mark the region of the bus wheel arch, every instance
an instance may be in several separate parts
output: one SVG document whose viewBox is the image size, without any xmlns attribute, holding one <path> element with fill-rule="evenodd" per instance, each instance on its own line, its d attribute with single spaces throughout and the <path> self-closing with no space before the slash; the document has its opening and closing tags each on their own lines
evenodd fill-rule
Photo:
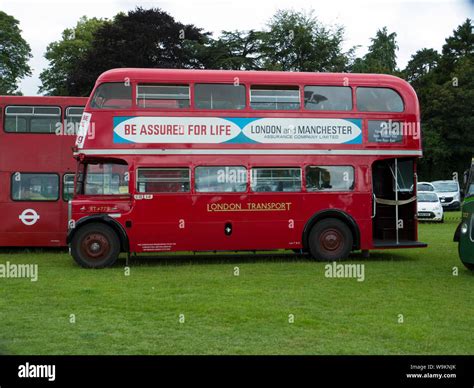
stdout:
<svg viewBox="0 0 474 388">
<path fill-rule="evenodd" d="M 76 263 L 85 268 L 102 268 L 112 266 L 116 261 L 120 252 L 120 241 L 118 236 L 114 230 L 107 224 L 99 222 L 90 222 L 83 226 L 76 232 L 72 238 L 71 247 L 71 253 Z"/>
<path fill-rule="evenodd" d="M 86 217 L 79 220 L 75 227 L 68 233 L 67 242 L 71 247 L 71 252 L 77 261 L 78 252 L 77 241 L 78 233 L 83 238 L 84 229 L 89 230 L 91 229 L 91 225 L 96 226 L 97 224 L 99 230 L 97 234 L 96 238 L 100 240 L 105 244 L 108 243 L 104 240 L 104 236 L 110 239 L 118 247 L 113 247 L 113 251 L 117 251 L 116 256 L 121 252 L 129 252 L 129 242 L 128 237 L 124 229 L 117 221 L 106 215 L 93 215 L 95 216 Z M 77 262 L 80 264 L 86 264 L 83 266 L 90 267 L 85 263 Z M 108 229 L 114 236 L 113 236 L 106 230 Z M 101 264 L 97 267 L 103 267 Z M 98 236 L 102 234 L 102 237 Z M 115 262 L 116 257 L 113 261 Z"/>
<path fill-rule="evenodd" d="M 324 220 L 334 220 L 334 224 L 342 223 L 338 225 L 345 225 L 340 227 L 341 231 L 335 234 L 344 233 L 345 226 L 348 229 L 351 235 L 351 244 L 350 251 L 360 249 L 360 231 L 358 226 L 353 217 L 341 210 L 337 209 L 328 209 L 316 213 L 309 219 L 304 228 L 302 239 L 304 250 L 311 251 L 310 240 L 310 236 L 313 229 L 316 225 Z M 326 225 L 329 221 L 325 221 Z"/>
</svg>

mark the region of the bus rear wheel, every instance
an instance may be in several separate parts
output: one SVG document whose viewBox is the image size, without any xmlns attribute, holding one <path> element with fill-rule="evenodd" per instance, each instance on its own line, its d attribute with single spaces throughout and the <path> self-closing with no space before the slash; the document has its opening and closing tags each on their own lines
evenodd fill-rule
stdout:
<svg viewBox="0 0 474 388">
<path fill-rule="evenodd" d="M 75 233 L 71 243 L 71 253 L 75 261 L 81 266 L 85 268 L 103 268 L 113 265 L 116 261 L 120 252 L 120 242 L 117 235 L 112 228 L 104 224 L 98 223 L 87 224 Z"/>
<path fill-rule="evenodd" d="M 348 226 L 343 222 L 337 219 L 329 218 L 317 222 L 312 228 L 309 235 L 308 244 L 310 252 L 313 258 L 318 261 L 333 261 L 347 258 L 352 248 L 353 242 L 353 236 Z"/>
</svg>

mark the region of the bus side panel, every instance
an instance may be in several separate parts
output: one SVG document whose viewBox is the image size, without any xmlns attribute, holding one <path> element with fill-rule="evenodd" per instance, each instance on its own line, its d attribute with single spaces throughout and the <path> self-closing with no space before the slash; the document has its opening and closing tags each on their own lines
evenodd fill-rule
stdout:
<svg viewBox="0 0 474 388">
<path fill-rule="evenodd" d="M 255 250 L 291 248 L 297 249 L 301 248 L 301 237 L 298 233 L 298 217 L 301 213 L 300 207 L 301 193 L 251 193 L 219 194 L 213 194 L 194 195 L 195 208 L 194 212 L 195 216 L 192 227 L 193 235 L 197 237 L 193 242 L 194 249 L 201 250 Z"/>
<path fill-rule="evenodd" d="M 139 252 L 152 252 L 182 250 L 187 250 L 192 245 L 196 238 L 192 233 L 191 228 L 191 215 L 193 211 L 192 197 L 188 194 L 150 194 L 151 198 L 145 199 L 145 195 L 135 195 L 133 210 L 133 227 L 128 230 L 129 237 L 132 251 Z"/>
<path fill-rule="evenodd" d="M 60 209 L 57 202 L 12 201 L 10 196 L 11 174 L 7 172 L 0 172 L 1 185 L 0 214 L 2 214 L 2 222 L 0 226 L 0 246 L 60 246 L 64 228 L 61 228 L 59 224 L 59 217 Z"/>
</svg>

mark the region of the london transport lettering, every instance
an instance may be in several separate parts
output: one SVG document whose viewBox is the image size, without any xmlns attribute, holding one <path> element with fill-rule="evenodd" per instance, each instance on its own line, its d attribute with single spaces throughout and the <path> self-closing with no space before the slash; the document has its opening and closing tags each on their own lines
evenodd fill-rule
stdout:
<svg viewBox="0 0 474 388">
<path fill-rule="evenodd" d="M 207 204 L 207 211 L 210 212 L 238 211 L 289 211 L 291 207 L 292 203 L 290 202 L 268 202 L 266 203 L 248 203 L 244 204 L 240 203 L 215 203 Z"/>
<path fill-rule="evenodd" d="M 362 144 L 362 119 L 283 118 L 229 118 L 207 117 L 114 117 L 114 143 L 140 143 L 144 144 L 161 143 L 209 143 L 213 144 L 224 143 L 236 144 L 249 143 L 273 143 L 280 144 L 284 143 L 299 144 Z"/>
</svg>

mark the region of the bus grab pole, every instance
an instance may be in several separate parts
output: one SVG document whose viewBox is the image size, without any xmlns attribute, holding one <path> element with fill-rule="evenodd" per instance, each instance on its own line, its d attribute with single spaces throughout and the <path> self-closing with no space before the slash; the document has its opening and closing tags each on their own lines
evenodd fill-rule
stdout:
<svg viewBox="0 0 474 388">
<path fill-rule="evenodd" d="M 399 242 L 399 229 L 398 216 L 398 184 L 398 160 L 399 159 L 395 158 L 395 203 L 396 223 L 396 243 L 398 246 Z"/>
</svg>

